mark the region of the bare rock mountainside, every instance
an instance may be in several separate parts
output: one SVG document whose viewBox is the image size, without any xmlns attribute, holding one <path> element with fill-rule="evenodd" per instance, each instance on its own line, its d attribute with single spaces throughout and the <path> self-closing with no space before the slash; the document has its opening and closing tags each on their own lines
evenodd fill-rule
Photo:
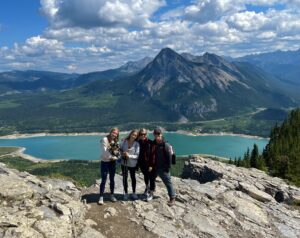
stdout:
<svg viewBox="0 0 300 238">
<path fill-rule="evenodd" d="M 162 182 L 158 180 L 154 200 L 148 203 L 144 201 L 142 193 L 144 189 L 142 176 L 138 174 L 137 189 L 140 199 L 135 201 L 119 201 L 114 203 L 106 201 L 102 207 L 95 204 L 98 198 L 99 184 L 94 185 L 81 191 L 70 182 L 50 179 L 39 179 L 29 173 L 8 169 L 4 164 L 0 164 L 0 237 L 145 237 L 192 237 L 287 237 L 292 238 L 300 237 L 300 216 L 299 207 L 292 205 L 300 202 L 300 189 L 289 185 L 279 178 L 273 178 L 260 171 L 253 169 L 238 168 L 234 166 L 198 157 L 193 157 L 186 163 L 183 173 L 183 178 L 171 177 L 177 194 L 176 204 L 171 207 L 167 206 L 167 192 Z M 118 200 L 122 199 L 122 179 L 121 175 L 116 175 L 116 192 Z"/>
</svg>

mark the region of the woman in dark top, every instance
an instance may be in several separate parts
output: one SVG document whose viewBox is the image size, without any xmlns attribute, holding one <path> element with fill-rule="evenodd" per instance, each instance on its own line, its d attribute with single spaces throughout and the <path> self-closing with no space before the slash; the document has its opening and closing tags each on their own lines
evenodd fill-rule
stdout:
<svg viewBox="0 0 300 238">
<path fill-rule="evenodd" d="M 138 141 L 140 145 L 140 151 L 138 161 L 138 165 L 142 172 L 144 176 L 145 188 L 144 194 L 146 197 L 146 199 L 149 199 L 150 187 L 154 187 L 154 183 L 153 179 L 151 180 L 150 181 L 149 162 L 150 157 L 151 145 L 152 141 L 147 137 L 147 130 L 143 128 L 142 127 L 139 131 L 139 134 Z M 152 178 L 154 177 L 153 175 Z"/>
</svg>

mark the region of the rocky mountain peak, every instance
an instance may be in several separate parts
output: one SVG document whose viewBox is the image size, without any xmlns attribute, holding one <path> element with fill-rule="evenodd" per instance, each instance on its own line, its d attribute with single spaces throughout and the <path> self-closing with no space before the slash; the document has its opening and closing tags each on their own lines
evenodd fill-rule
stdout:
<svg viewBox="0 0 300 238">
<path fill-rule="evenodd" d="M 140 71 L 142 69 L 149 63 L 154 59 L 150 57 L 145 57 L 140 60 L 136 61 L 130 61 L 120 67 L 120 71 L 125 72 L 131 73 Z"/>
<path fill-rule="evenodd" d="M 162 69 L 166 67 L 170 67 L 170 64 L 175 63 L 179 64 L 177 63 L 184 62 L 185 60 L 185 58 L 180 55 L 173 50 L 169 48 L 165 48 L 161 50 L 158 55 L 154 58 L 153 63 L 156 67 L 158 67 Z"/>
<path fill-rule="evenodd" d="M 219 62 L 224 62 L 224 59 L 221 57 L 215 54 L 206 52 L 202 57 L 203 57 L 204 62 L 210 63 L 215 65 L 219 65 L 221 63 Z"/>
</svg>

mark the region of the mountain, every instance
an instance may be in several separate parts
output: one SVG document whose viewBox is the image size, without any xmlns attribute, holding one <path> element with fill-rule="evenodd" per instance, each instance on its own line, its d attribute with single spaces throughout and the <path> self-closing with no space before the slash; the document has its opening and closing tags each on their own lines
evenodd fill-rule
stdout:
<svg viewBox="0 0 300 238">
<path fill-rule="evenodd" d="M 118 69 L 120 72 L 133 73 L 139 72 L 141 70 L 154 59 L 150 57 L 144 57 L 143 59 L 136 61 L 130 61 L 123 65 L 119 68 Z"/>
<path fill-rule="evenodd" d="M 279 107 L 293 104 L 292 99 L 281 93 L 279 88 L 273 87 L 268 79 L 268 75 L 260 70 L 245 63 L 232 64 L 217 55 L 206 53 L 202 56 L 190 57 L 178 54 L 173 50 L 166 48 L 161 51 L 144 69 L 137 74 L 137 86 L 135 93 L 155 101 L 157 104 L 174 112 L 180 117 L 184 117 L 190 120 L 197 120 L 205 118 L 212 118 L 218 116 L 226 116 L 243 110 L 250 107 L 272 106 Z"/>
<path fill-rule="evenodd" d="M 261 68 L 267 72 L 280 78 L 286 81 L 291 83 L 300 85 L 300 81 L 299 77 L 300 73 L 300 49 L 296 51 L 278 51 L 267 53 L 257 54 L 253 55 L 249 55 L 235 59 L 235 61 L 249 62 Z"/>
<path fill-rule="evenodd" d="M 260 68 L 246 62 L 231 63 L 221 57 L 214 54 L 206 53 L 202 56 L 189 57 L 185 55 L 181 55 L 169 48 L 165 48 L 150 62 L 146 60 L 137 65 L 130 63 L 123 67 L 111 71 L 97 72 L 81 75 L 73 80 L 74 85 L 77 81 L 78 87 L 62 92 L 44 92 L 20 96 L 16 95 L 2 95 L 0 106 L 0 127 L 2 131 L 17 130 L 21 128 L 27 132 L 48 130 L 55 131 L 96 131 L 117 124 L 122 125 L 132 123 L 193 121 L 222 118 L 250 111 L 258 107 L 269 108 L 293 107 L 297 104 L 279 87 L 273 83 L 272 77 Z M 143 69 L 137 70 L 144 65 Z"/>
<path fill-rule="evenodd" d="M 54 90 L 63 90 L 75 88 L 80 86 L 86 84 L 99 80 L 115 80 L 115 79 L 131 75 L 138 72 L 142 69 L 151 61 L 151 57 L 146 57 L 140 60 L 128 62 L 120 67 L 115 69 L 111 69 L 103 71 L 86 73 L 87 74 L 71 74 L 54 72 L 29 70 L 25 71 L 16 71 L 0 72 L 0 94 L 9 94 L 14 92 L 29 91 Z"/>
<path fill-rule="evenodd" d="M 52 72 L 44 71 L 40 71 L 29 70 L 25 71 L 14 71 L 4 72 L 0 73 L 0 92 L 6 92 L 14 90 L 22 91 L 25 90 L 29 90 L 31 91 L 41 89 L 48 89 L 61 90 L 66 89 L 71 87 L 78 76 L 78 74 L 71 74 Z"/>
<path fill-rule="evenodd" d="M 120 67 L 115 69 L 111 69 L 103 71 L 97 72 L 93 72 L 85 74 L 80 75 L 76 80 L 74 85 L 76 86 L 80 86 L 86 84 L 99 80 L 115 80 L 121 78 L 127 77 L 133 75 L 143 69 L 152 59 L 153 58 L 147 57 L 137 61 L 130 61 L 126 63 Z"/>
</svg>

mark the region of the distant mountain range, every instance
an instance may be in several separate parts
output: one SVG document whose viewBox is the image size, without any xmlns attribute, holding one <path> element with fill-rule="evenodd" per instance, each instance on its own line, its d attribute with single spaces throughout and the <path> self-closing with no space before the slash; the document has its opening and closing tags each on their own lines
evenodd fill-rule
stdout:
<svg viewBox="0 0 300 238">
<path fill-rule="evenodd" d="M 0 73 L 0 94 L 2 98 L 0 105 L 0 116 L 4 125 L 12 125 L 17 130 L 20 123 L 30 130 L 41 128 L 41 123 L 46 123 L 50 127 L 94 127 L 99 124 L 108 125 L 130 122 L 165 121 L 179 121 L 184 122 L 218 118 L 233 115 L 260 107 L 275 108 L 299 106 L 298 99 L 290 95 L 288 85 L 283 79 L 263 69 L 257 62 L 263 62 L 263 58 L 253 61 L 251 57 L 239 58 L 232 62 L 214 54 L 206 53 L 202 56 L 196 56 L 184 53 L 180 55 L 168 47 L 161 50 L 155 58 L 145 58 L 136 62 L 129 62 L 119 68 L 100 72 L 93 72 L 83 75 L 35 71 L 14 71 Z M 22 92 L 22 97 L 18 96 Z"/>
<path fill-rule="evenodd" d="M 254 55 L 250 55 L 243 57 L 234 59 L 237 61 L 242 61 L 251 63 L 261 68 L 266 71 L 266 72 L 278 77 L 283 80 L 292 84 L 300 85 L 300 49 L 296 51 L 279 51 L 268 53 L 258 54 Z"/>
</svg>

